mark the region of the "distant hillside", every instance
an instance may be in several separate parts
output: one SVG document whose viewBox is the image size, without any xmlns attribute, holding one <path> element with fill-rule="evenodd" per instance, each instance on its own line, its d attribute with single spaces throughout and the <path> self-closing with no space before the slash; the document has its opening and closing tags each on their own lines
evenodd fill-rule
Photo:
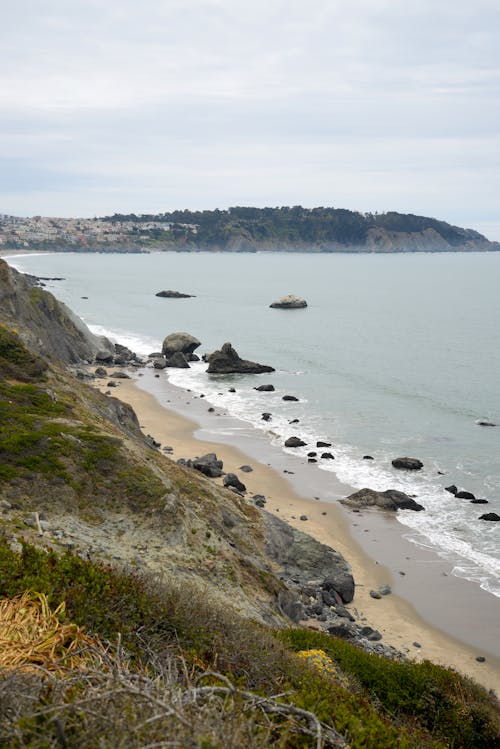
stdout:
<svg viewBox="0 0 500 749">
<path fill-rule="evenodd" d="M 393 212 L 383 213 L 361 213 L 344 209 L 321 207 L 308 209 L 301 206 L 268 208 L 238 207 L 222 210 L 199 211 L 181 210 L 153 215 L 120 214 L 92 219 L 0 216 L 0 249 L 41 249 L 81 251 L 110 251 L 133 252 L 153 250 L 214 251 L 391 252 L 500 251 L 500 243 L 492 242 L 474 230 L 461 228 L 433 218 Z"/>
</svg>

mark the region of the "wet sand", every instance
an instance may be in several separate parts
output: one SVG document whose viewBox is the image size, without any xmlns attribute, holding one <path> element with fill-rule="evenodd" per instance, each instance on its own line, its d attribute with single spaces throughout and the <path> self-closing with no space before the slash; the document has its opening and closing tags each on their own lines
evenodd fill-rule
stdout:
<svg viewBox="0 0 500 749">
<path fill-rule="evenodd" d="M 229 417 L 219 409 L 209 414 L 207 402 L 169 383 L 164 373 L 156 379 L 152 370 L 143 370 L 143 374 L 135 380 L 121 380 L 111 394 L 131 404 L 137 413 L 143 431 L 151 435 L 164 446 L 173 447 L 171 459 L 190 458 L 214 451 L 224 462 L 224 471 L 236 473 L 247 487 L 247 497 L 262 493 L 267 499 L 266 509 L 341 553 L 351 565 L 356 585 L 356 595 L 349 607 L 358 619 L 364 619 L 383 634 L 383 641 L 401 650 L 417 661 L 428 659 L 467 674 L 488 688 L 500 691 L 500 665 L 499 648 L 500 600 L 480 589 L 478 585 L 451 576 L 451 566 L 428 550 L 420 548 L 403 537 L 404 529 L 392 515 L 377 510 L 354 514 L 336 501 L 351 492 L 351 487 L 341 484 L 331 472 L 318 470 L 317 466 L 270 445 L 267 437 L 250 426 Z M 372 598 L 369 591 L 389 583 L 394 593 L 377 600 Z M 103 391 L 107 390 L 107 379 L 95 382 Z M 249 465 L 254 469 L 248 473 L 241 471 L 241 465 Z M 486 657 L 486 663 L 477 663 L 476 656 Z"/>
</svg>

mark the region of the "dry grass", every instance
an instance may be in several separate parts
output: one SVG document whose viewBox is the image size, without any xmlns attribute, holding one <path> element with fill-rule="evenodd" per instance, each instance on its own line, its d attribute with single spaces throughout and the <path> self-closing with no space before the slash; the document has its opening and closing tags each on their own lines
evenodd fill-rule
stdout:
<svg viewBox="0 0 500 749">
<path fill-rule="evenodd" d="M 61 603 L 55 610 L 51 610 L 46 595 L 28 592 L 13 598 L 0 599 L 0 670 L 11 670 L 15 669 L 32 670 L 40 667 L 49 672 L 60 672 L 64 670 L 87 668 L 91 663 L 95 663 L 100 651 L 104 651 L 97 638 L 87 636 L 82 628 L 73 623 L 63 623 L 65 604 Z"/>
</svg>

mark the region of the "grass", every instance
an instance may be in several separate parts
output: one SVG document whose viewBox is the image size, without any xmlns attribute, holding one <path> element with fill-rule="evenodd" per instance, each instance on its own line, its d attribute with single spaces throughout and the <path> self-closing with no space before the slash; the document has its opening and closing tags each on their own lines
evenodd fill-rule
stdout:
<svg viewBox="0 0 500 749">
<path fill-rule="evenodd" d="M 151 677 L 172 667 L 172 658 L 184 669 L 184 689 L 206 671 L 218 671 L 237 690 L 270 699 L 277 694 L 284 694 L 278 701 L 315 714 L 319 722 L 345 736 L 353 749 L 390 749 L 499 747 L 498 705 L 487 692 L 466 679 L 432 664 L 401 664 L 371 655 L 327 635 L 299 629 L 277 632 L 242 618 L 207 594 L 201 587 L 171 580 L 160 582 L 145 575 L 121 571 L 68 553 L 61 555 L 27 546 L 17 555 L 0 539 L 0 595 L 11 598 L 29 589 L 44 594 L 52 608 L 65 604 L 64 621 L 73 622 L 93 636 L 116 643 L 119 636 L 133 673 L 148 673 Z M 245 712 L 245 700 L 231 692 L 239 737 L 249 731 L 255 746 L 312 747 L 315 741 L 306 733 L 289 732 L 289 716 L 274 715 L 271 734 L 250 709 Z M 331 668 L 323 671 L 293 653 L 305 650 L 322 650 Z M 225 728 L 228 693 L 216 701 Z M 75 730 L 73 746 L 81 746 L 84 718 Z M 216 731 L 206 735 L 217 747 L 225 747 Z M 180 746 L 202 746 L 199 735 L 196 743 Z M 29 741 L 18 746 L 39 746 Z M 134 715 L 138 705 L 128 705 Z M 111 739 L 101 746 L 115 746 Z M 215 719 L 210 712 L 209 724 Z"/>
</svg>

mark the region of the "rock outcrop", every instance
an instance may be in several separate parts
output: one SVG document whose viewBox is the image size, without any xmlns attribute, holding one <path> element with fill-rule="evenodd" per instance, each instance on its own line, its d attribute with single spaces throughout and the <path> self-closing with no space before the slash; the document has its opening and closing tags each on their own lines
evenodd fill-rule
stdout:
<svg viewBox="0 0 500 749">
<path fill-rule="evenodd" d="M 165 338 L 162 345 L 162 353 L 167 359 L 171 356 L 179 352 L 185 354 L 191 354 L 202 344 L 199 340 L 190 334 L 183 332 L 178 332 L 167 335 Z"/>
<path fill-rule="evenodd" d="M 270 304 L 270 308 L 289 309 L 294 309 L 303 308 L 307 307 L 307 302 L 303 299 L 292 294 L 289 294 L 274 302 Z"/>
<path fill-rule="evenodd" d="M 207 373 L 212 374 L 231 374 L 235 373 L 248 374 L 257 374 L 273 372 L 275 371 L 273 367 L 246 360 L 241 359 L 236 351 L 229 342 L 225 342 L 221 349 L 214 352 L 207 357 L 208 365 Z"/>
<path fill-rule="evenodd" d="M 356 509 L 361 509 L 374 506 L 393 511 L 407 509 L 418 511 L 426 509 L 410 497 L 404 493 L 396 490 L 387 490 L 383 492 L 376 491 L 368 488 L 364 488 L 339 501 L 343 504 Z"/>
</svg>

